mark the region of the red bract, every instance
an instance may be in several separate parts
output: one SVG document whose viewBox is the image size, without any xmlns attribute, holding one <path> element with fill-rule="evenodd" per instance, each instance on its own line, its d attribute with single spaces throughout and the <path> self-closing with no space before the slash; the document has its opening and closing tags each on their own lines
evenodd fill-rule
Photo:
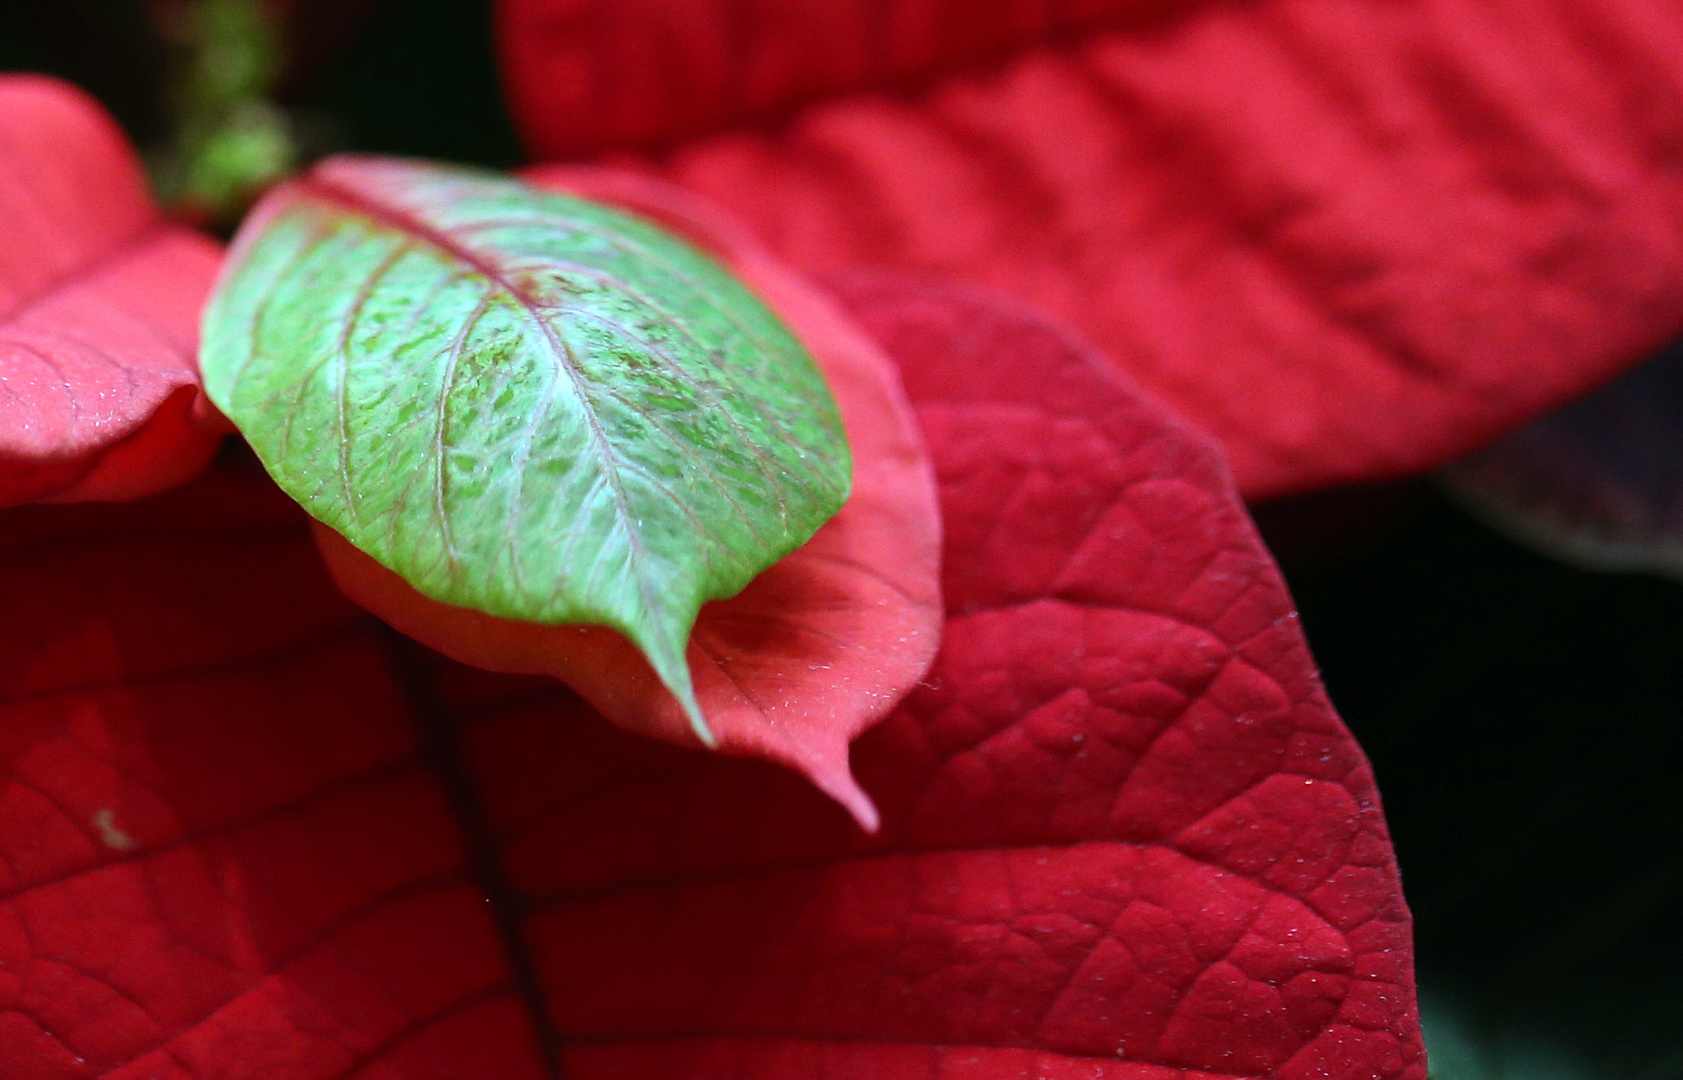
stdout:
<svg viewBox="0 0 1683 1080">
<path fill-rule="evenodd" d="M 1437 0 L 1414 4 L 1345 0 L 1186 3 L 1149 27 L 1101 30 L 1138 5 L 1075 4 L 1063 19 L 1033 14 L 1048 5 L 867 4 L 603 3 L 503 0 L 503 57 L 514 112 L 540 156 L 709 132 L 662 157 L 660 169 L 745 217 L 792 263 L 815 270 L 874 264 L 913 267 L 1000 287 L 1072 322 L 1185 416 L 1221 437 L 1245 493 L 1259 495 L 1432 467 L 1600 381 L 1683 329 L 1683 187 L 1674 160 L 1683 132 L 1683 27 L 1668 0 Z M 716 133 L 722 121 L 763 120 L 820 93 L 832 97 L 760 132 Z M 1004 39 L 1018 45 L 1010 60 L 973 67 Z M 951 47 L 929 43 L 973 19 L 976 29 Z"/>
<path fill-rule="evenodd" d="M 207 463 L 218 439 L 188 422 L 197 382 L 193 360 L 199 313 L 217 268 L 219 253 L 207 239 L 164 223 L 150 200 L 137 160 L 112 122 L 83 93 L 55 80 L 28 76 L 0 76 L 0 507 L 47 497 L 65 501 L 132 498 L 166 488 L 193 476 Z"/>
<path fill-rule="evenodd" d="M 887 712 L 926 672 L 938 641 L 941 613 L 938 578 L 939 523 L 928 459 L 890 361 L 814 287 L 779 264 L 737 226 L 679 189 L 635 174 L 593 169 L 536 170 L 528 179 L 638 212 L 711 251 L 784 318 L 823 369 L 846 425 L 854 463 L 852 491 L 844 508 L 806 544 L 761 574 L 741 594 L 705 606 L 690 639 L 688 657 L 698 700 L 721 749 L 774 759 L 794 767 L 850 809 L 865 828 L 875 829 L 876 811 L 848 772 L 848 744 Z M 347 593 L 394 626 L 457 659 L 496 671 L 549 674 L 561 678 L 612 720 L 634 731 L 688 744 L 697 741 L 688 717 L 637 648 L 619 634 L 600 627 L 553 627 L 501 619 L 431 601 L 326 527 L 316 533 L 332 572 Z"/>
<path fill-rule="evenodd" d="M 849 307 L 899 361 L 936 463 L 947 530 L 944 579 L 951 615 L 932 675 L 855 749 L 855 770 L 883 809 L 883 831 L 869 838 L 801 779 L 769 765 L 650 743 L 610 728 L 553 683 L 476 672 L 421 653 L 341 602 L 316 564 L 300 516 L 256 477 L 225 472 L 150 504 L 12 511 L 0 533 L 0 703 L 0 1064 L 8 1080 L 459 1080 L 869 1077 L 882 1080 L 1422 1078 L 1407 921 L 1369 769 L 1323 697 L 1282 585 L 1239 507 L 1219 459 L 1046 324 L 962 294 L 857 282 L 844 288 Z"/>
<path fill-rule="evenodd" d="M 497 7 L 498 37 L 515 91 L 511 105 L 532 143 L 544 156 L 570 156 L 631 147 L 650 148 L 740 124 L 777 122 L 792 109 L 827 95 L 904 87 L 960 67 L 999 60 L 1031 42 L 1117 26 L 1139 26 L 1187 4 L 1187 0 L 1082 0 L 1053 4 L 1030 0 L 804 0 L 759 3 L 744 0 L 501 0 Z"/>
</svg>

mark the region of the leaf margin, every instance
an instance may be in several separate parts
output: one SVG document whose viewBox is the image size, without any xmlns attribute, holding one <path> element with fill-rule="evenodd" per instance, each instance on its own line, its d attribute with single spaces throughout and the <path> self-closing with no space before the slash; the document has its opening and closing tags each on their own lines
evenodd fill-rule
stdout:
<svg viewBox="0 0 1683 1080">
<path fill-rule="evenodd" d="M 242 226 L 203 318 L 205 390 L 213 403 L 242 427 L 273 477 L 316 518 L 434 600 L 546 625 L 605 625 L 635 642 L 683 707 L 697 736 L 710 746 L 714 740 L 694 694 L 683 652 L 699 609 L 706 600 L 735 594 L 761 571 L 804 541 L 845 502 L 853 465 L 838 411 L 820 372 L 797 339 L 768 308 L 705 252 L 645 221 L 601 205 L 542 190 L 521 181 L 483 170 L 367 155 L 341 155 L 318 164 L 309 173 L 272 191 Z M 643 473 L 652 487 L 670 496 L 674 488 L 602 435 L 597 384 L 577 367 L 580 353 L 554 323 L 564 324 L 571 308 L 539 292 L 541 285 L 517 276 L 533 270 L 513 261 L 523 251 L 484 253 L 496 244 L 474 245 L 449 235 L 476 225 L 462 208 L 477 198 L 493 211 L 504 202 L 533 204 L 535 215 L 563 216 L 572 228 L 600 227 L 611 245 L 629 241 L 670 264 L 674 278 L 691 287 L 746 336 L 777 345 L 784 366 L 775 379 L 766 378 L 763 365 L 755 381 L 789 397 L 806 396 L 808 430 L 792 433 L 761 393 L 759 401 L 794 447 L 759 445 L 746 436 L 750 456 L 784 469 L 784 481 L 801 469 L 814 479 L 808 491 L 792 483 L 774 484 L 770 465 L 757 478 L 772 486 L 781 532 L 765 539 L 752 521 L 746 527 L 759 551 L 745 552 L 739 537 L 720 539 L 685 566 L 657 565 L 634 557 L 646 549 L 639 534 L 648 502 L 633 510 L 623 494 L 624 474 Z M 615 464 L 594 463 L 610 484 L 615 513 L 607 535 L 623 534 L 628 553 L 613 552 L 635 580 L 640 607 L 603 602 L 595 584 L 601 557 L 585 574 L 582 588 L 573 588 L 565 566 L 559 566 L 549 593 L 523 592 L 515 553 L 522 538 L 512 532 L 533 466 L 528 461 L 538 422 L 557 415 L 553 411 L 525 419 L 525 444 L 513 475 L 506 542 L 512 586 L 495 581 L 497 565 L 461 574 L 448 535 L 456 511 L 444 499 L 447 415 L 457 390 L 456 365 L 472 356 L 476 321 L 489 311 L 500 289 L 536 328 L 557 371 L 552 386 L 565 376 L 599 458 L 619 458 Z M 354 487 L 349 459 L 352 343 L 365 306 L 381 293 L 381 279 L 412 252 L 431 247 L 433 260 L 466 264 L 450 270 L 439 289 L 476 273 L 491 283 L 446 348 L 445 371 L 435 407 L 438 432 L 434 455 L 420 462 L 436 472 L 436 521 L 446 536 L 447 571 L 418 565 L 416 553 L 401 551 L 396 531 L 406 520 L 408 488 L 384 506 L 385 533 L 364 521 L 358 506 L 368 488 Z M 296 383 L 295 407 L 303 408 L 317 372 L 337 363 L 337 451 L 341 499 L 330 498 L 318 464 L 292 452 L 293 414 L 283 419 L 280 439 L 252 422 L 253 402 L 240 397 L 262 345 L 263 319 L 274 303 L 273 292 L 306 265 L 319 255 L 319 233 L 332 240 L 335 208 L 360 223 L 365 235 L 391 246 L 357 287 L 349 306 L 335 317 L 344 323 L 332 357 L 308 357 L 311 368 Z M 712 346 L 719 386 L 694 378 L 694 361 L 672 362 L 652 339 L 642 342 L 674 370 L 673 382 L 692 379 L 698 396 L 709 396 L 736 434 L 740 411 L 729 400 L 745 376 L 727 375 L 723 359 L 734 340 Z M 600 274 L 619 299 L 631 298 L 664 315 L 658 300 L 648 300 L 646 284 L 583 265 L 580 275 Z M 253 284 L 241 275 L 267 272 L 259 257 L 277 258 L 262 247 L 279 233 L 297 247 L 302 255 L 283 251 L 285 265 L 272 279 Z M 687 498 L 671 500 L 698 531 L 704 523 L 684 501 L 697 501 L 691 486 Z M 279 232 L 290 214 L 301 219 L 302 241 Z M 599 482 L 593 482 L 580 501 L 581 513 L 592 508 Z M 629 325 L 614 327 L 599 314 L 585 314 L 638 341 Z M 671 322 L 700 348 L 704 343 L 675 317 Z M 691 454 L 680 438 L 668 439 L 683 455 Z M 668 580 L 652 582 L 650 570 L 664 571 Z M 736 494 L 723 498 L 740 511 Z M 495 262 L 502 255 L 512 259 L 506 267 Z M 687 577 L 675 576 L 678 569 L 695 571 Z M 422 320 L 413 315 L 405 333 Z M 643 416 L 634 401 L 625 408 Z M 322 225 L 320 202 L 329 207 Z M 484 228 L 500 226 L 494 215 Z M 483 347 L 501 347 L 495 338 Z M 672 598 L 674 582 L 683 588 Z"/>
</svg>

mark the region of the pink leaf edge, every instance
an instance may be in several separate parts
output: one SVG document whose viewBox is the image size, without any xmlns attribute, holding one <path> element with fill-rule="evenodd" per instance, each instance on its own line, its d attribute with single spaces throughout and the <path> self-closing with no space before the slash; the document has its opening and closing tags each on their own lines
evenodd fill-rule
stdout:
<svg viewBox="0 0 1683 1080">
<path fill-rule="evenodd" d="M 763 757 L 794 767 L 849 810 L 867 832 L 877 829 L 880 817 L 848 768 L 848 746 L 857 735 L 887 714 L 927 670 L 940 640 L 939 520 L 929 460 L 891 363 L 819 291 L 775 262 L 753 239 L 692 195 L 649 177 L 606 170 L 547 169 L 529 174 L 534 182 L 620 206 L 674 230 L 721 257 L 790 324 L 824 370 L 843 416 L 855 460 L 853 491 L 843 509 L 804 546 L 766 571 L 738 596 L 706 605 L 692 635 L 688 656 L 699 702 L 721 749 Z M 349 596 L 399 630 L 457 659 L 495 671 L 554 675 L 570 685 L 608 717 L 632 730 L 681 743 L 695 742 L 690 722 L 638 651 L 620 635 L 605 628 L 536 626 L 430 601 L 328 528 L 317 525 L 317 538 L 332 575 Z"/>
</svg>

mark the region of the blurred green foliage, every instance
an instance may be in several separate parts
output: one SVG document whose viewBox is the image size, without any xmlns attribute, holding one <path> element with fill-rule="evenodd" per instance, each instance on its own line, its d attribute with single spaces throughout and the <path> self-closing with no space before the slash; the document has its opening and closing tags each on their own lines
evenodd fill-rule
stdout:
<svg viewBox="0 0 1683 1080">
<path fill-rule="evenodd" d="M 173 122 L 171 136 L 151 156 L 153 177 L 163 201 L 225 228 L 235 223 L 255 197 L 294 167 L 297 155 L 291 122 L 284 112 L 269 100 L 283 64 L 282 39 L 264 0 L 195 0 L 159 30 L 175 49 L 168 94 Z"/>
</svg>

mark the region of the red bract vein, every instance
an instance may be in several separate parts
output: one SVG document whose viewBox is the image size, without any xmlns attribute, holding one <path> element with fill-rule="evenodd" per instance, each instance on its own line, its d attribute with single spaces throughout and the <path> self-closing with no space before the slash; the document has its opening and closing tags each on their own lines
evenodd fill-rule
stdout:
<svg viewBox="0 0 1683 1080">
<path fill-rule="evenodd" d="M 35 76 L 8 76 L 0 81 L 0 326 L 0 506 L 50 497 L 63 500 L 128 498 L 171 486 L 203 467 L 217 440 L 190 427 L 187 414 L 197 380 L 193 363 L 198 312 L 216 269 L 219 253 L 201 236 L 163 224 L 150 201 L 133 152 L 97 106 L 67 85 Z"/>
<path fill-rule="evenodd" d="M 1000 1077 L 1032 1061 L 1052 1075 L 1156 1076 L 1197 1068 L 1219 1076 L 1422 1076 L 1404 912 L 1368 769 L 1324 700 L 1282 590 L 1235 503 L 1216 455 L 1143 407 L 1076 346 L 1044 325 L 973 298 L 892 286 L 846 288 L 851 308 L 899 360 L 937 462 L 947 529 L 946 588 L 952 614 L 937 667 L 894 716 L 859 742 L 854 767 L 885 813 L 879 841 L 851 836 L 782 780 L 555 725 L 539 704 L 468 723 L 464 737 L 514 889 L 536 898 L 527 936 L 577 1075 Z M 466 714 L 506 689 L 453 671 L 434 692 Z M 533 760 L 568 763 L 559 774 L 532 771 Z"/>
<path fill-rule="evenodd" d="M 517 1062 L 531 1043 L 448 800 L 422 759 L 406 701 L 386 672 L 381 635 L 326 583 L 299 515 L 256 477 L 215 476 L 178 494 L 131 508 L 12 511 L 7 535 L 39 538 L 7 548 L 3 580 L 14 609 L 0 651 L 0 842 L 9 878 L 0 889 L 0 1070 L 20 1080 L 72 1078 L 334 1077 L 375 1056 L 402 1075 L 405 1061 L 429 1060 L 448 1075 L 522 1076 Z"/>
<path fill-rule="evenodd" d="M 503 53 L 515 114 L 539 154 L 629 148 L 658 123 L 688 135 L 657 167 L 744 217 L 788 260 L 809 270 L 881 265 L 919 269 L 1003 289 L 1071 322 L 1184 415 L 1220 437 L 1248 496 L 1433 467 L 1599 382 L 1683 330 L 1683 245 L 1673 224 L 1683 212 L 1683 33 L 1665 0 L 1442 0 L 1405 6 L 1365 0 L 1276 0 L 1238 4 L 1184 4 L 1146 29 L 1093 21 L 1080 41 L 1051 47 L 1032 17 L 1006 36 L 1018 46 L 1010 60 L 955 74 L 931 52 L 929 85 L 888 96 L 866 59 L 811 88 L 826 97 L 781 124 L 720 134 L 721 122 L 757 116 L 708 106 L 711 128 L 662 82 L 620 81 L 583 56 L 661 58 L 672 82 L 699 78 L 694 99 L 707 103 L 717 35 L 682 39 L 677 5 L 640 4 L 644 22 L 561 18 L 558 1 L 505 0 Z M 869 59 L 878 53 L 801 4 L 775 15 L 762 5 L 717 3 L 783 67 L 826 70 L 821 48 Z M 890 33 L 912 34 L 938 17 L 919 3 L 876 4 Z M 577 97 L 606 108 L 562 107 Z"/>
<path fill-rule="evenodd" d="M 8 1079 L 326 1080 L 379 1076 L 388 1080 L 875 1077 L 925 1080 L 1423 1077 L 1413 1001 L 1407 919 L 1368 767 L 1325 701 L 1280 582 L 1249 527 L 1214 451 L 1176 426 L 1054 327 L 978 296 L 889 281 L 840 283 L 847 307 L 899 362 L 936 463 L 947 530 L 944 577 L 952 609 L 936 668 L 892 716 L 855 745 L 854 769 L 884 813 L 874 838 L 793 773 L 642 740 L 608 726 L 564 690 L 455 665 L 357 624 L 254 480 L 220 475 L 153 506 L 12 512 L 6 589 L 36 605 L 0 639 L 0 846 L 18 877 L 0 900 L 0 1058 Z M 133 687 L 90 689 L 91 673 L 152 672 Z M 75 588 L 97 566 L 121 588 Z M 175 537 L 133 542 L 170 522 Z"/>
</svg>

